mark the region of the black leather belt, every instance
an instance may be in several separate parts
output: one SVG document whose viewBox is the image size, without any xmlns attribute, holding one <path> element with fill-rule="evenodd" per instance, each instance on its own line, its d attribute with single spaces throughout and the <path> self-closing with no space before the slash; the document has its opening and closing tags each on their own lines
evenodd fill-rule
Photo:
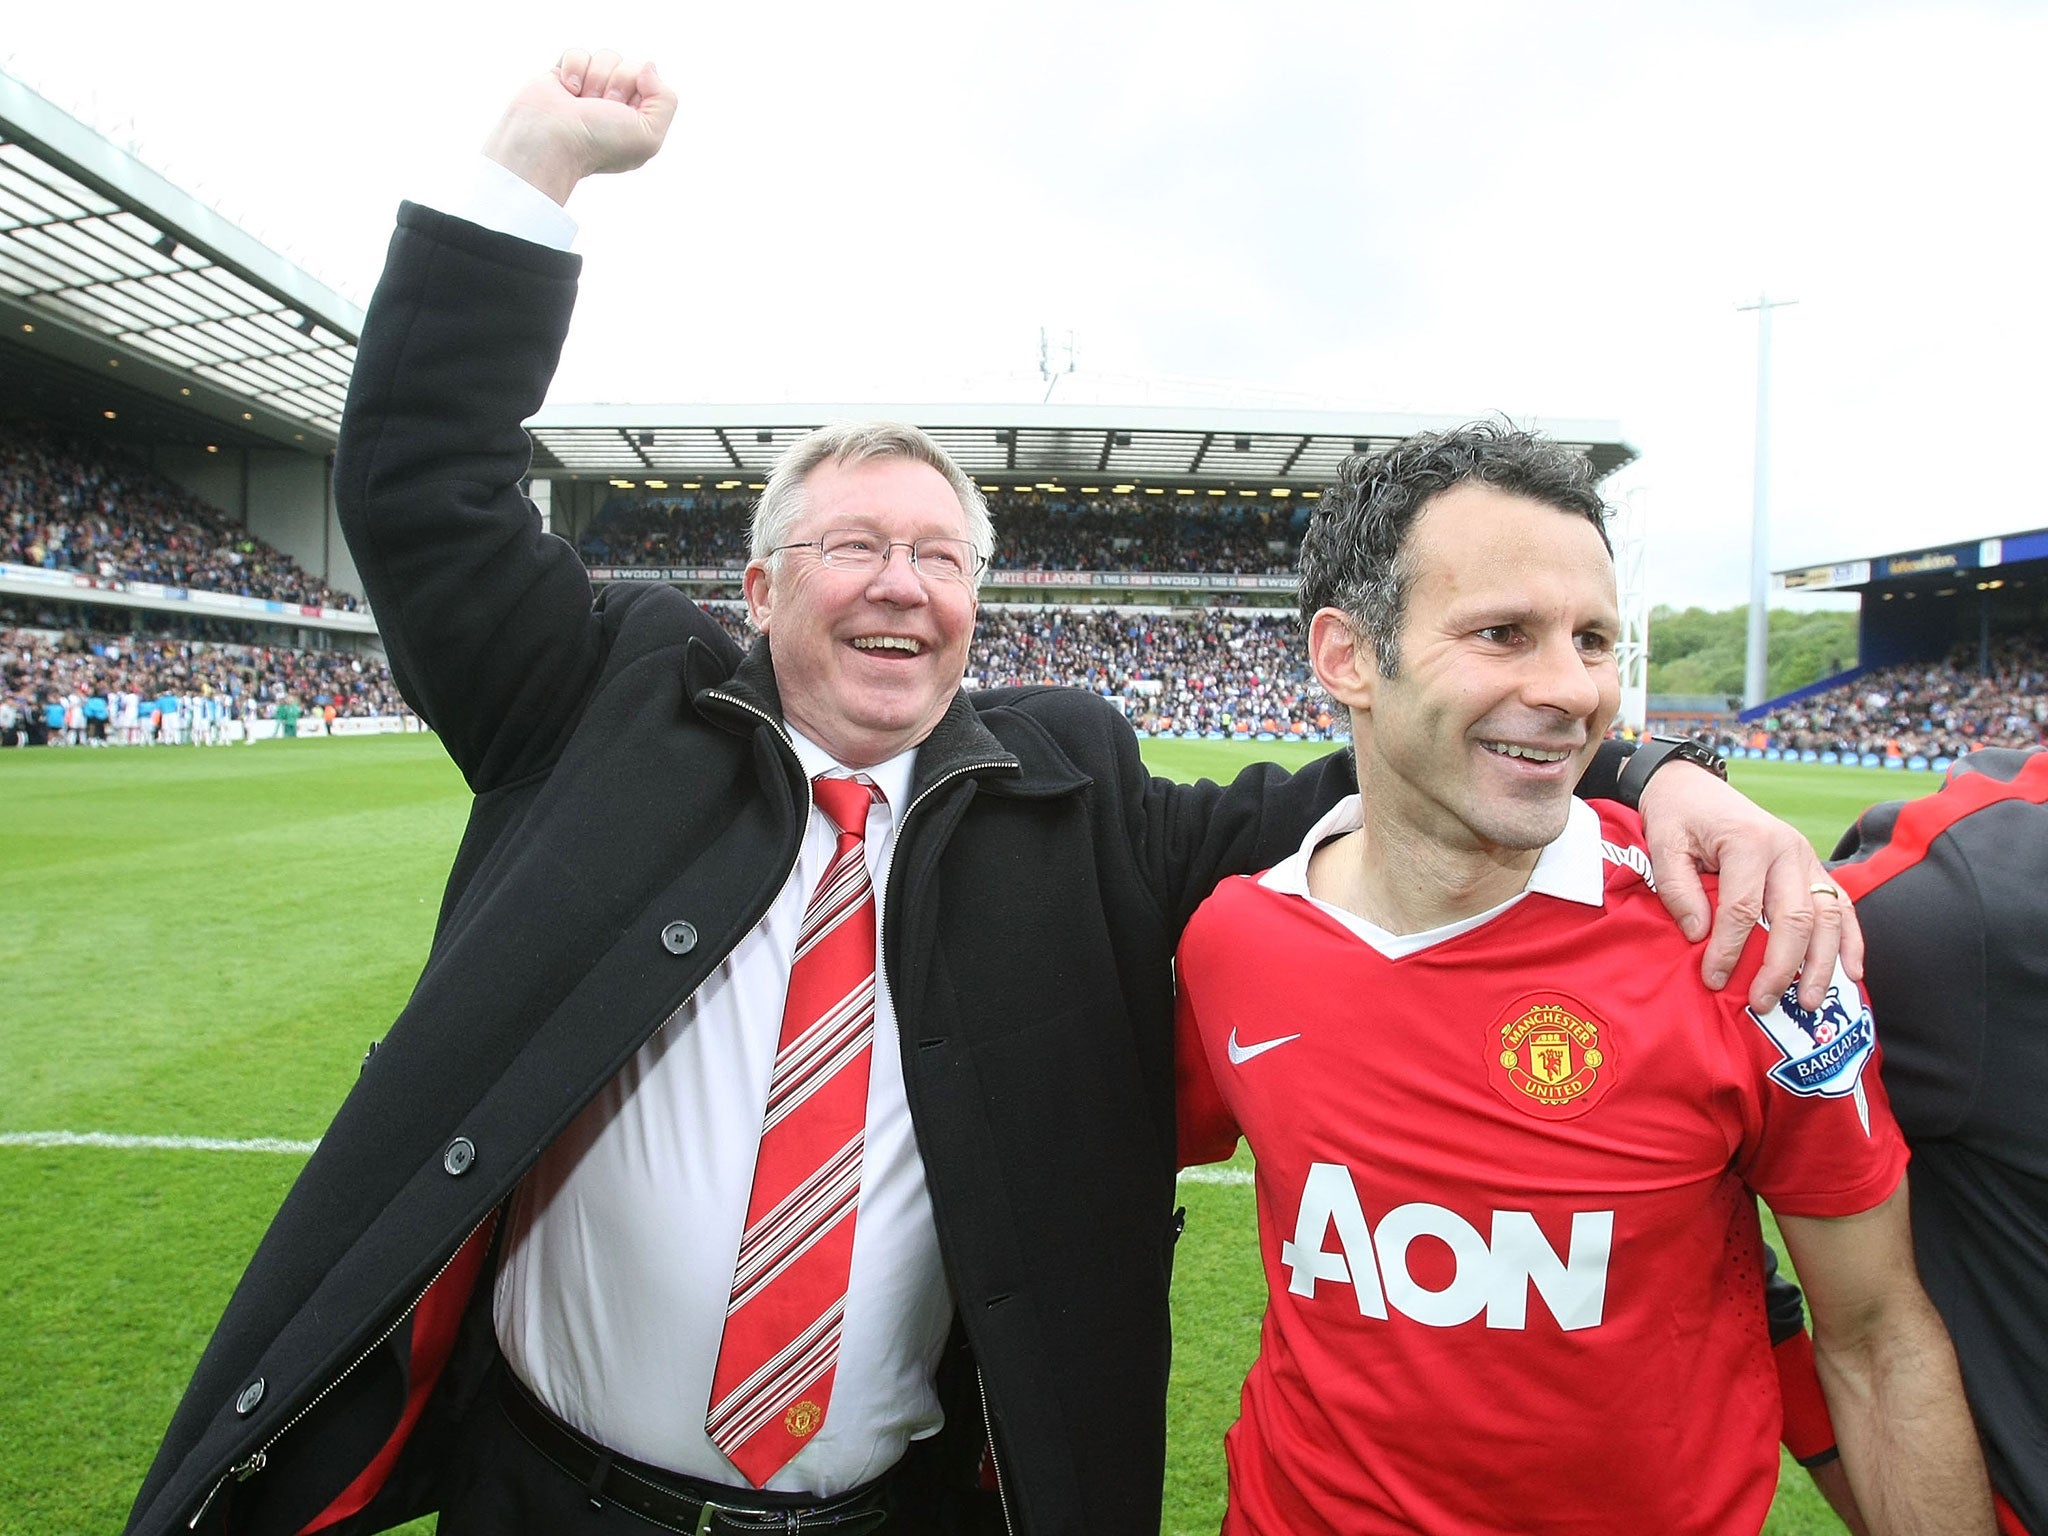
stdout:
<svg viewBox="0 0 2048 1536">
<path fill-rule="evenodd" d="M 804 1503 L 797 1498 L 759 1490 L 725 1488 L 617 1455 L 560 1421 L 533 1397 L 511 1370 L 500 1366 L 500 1399 L 510 1422 L 535 1450 L 584 1487 L 594 1503 L 610 1502 L 669 1529 L 704 1536 L 824 1533 L 853 1536 L 879 1529 L 888 1518 L 883 1478 L 824 1502 Z"/>
</svg>

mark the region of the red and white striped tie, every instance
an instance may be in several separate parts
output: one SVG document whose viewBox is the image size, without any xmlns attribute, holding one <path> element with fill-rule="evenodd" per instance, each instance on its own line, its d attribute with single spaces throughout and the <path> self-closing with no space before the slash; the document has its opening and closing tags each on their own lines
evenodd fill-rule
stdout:
<svg viewBox="0 0 2048 1536">
<path fill-rule="evenodd" d="M 837 848 L 806 909 L 794 958 L 751 1194 L 706 1420 L 710 1438 L 752 1485 L 759 1487 L 806 1445 L 824 1422 L 835 1378 L 859 1194 L 875 998 L 875 901 L 866 861 L 864 829 L 868 810 L 881 793 L 865 780 L 822 777 L 813 782 L 817 803 L 840 829 Z"/>
</svg>

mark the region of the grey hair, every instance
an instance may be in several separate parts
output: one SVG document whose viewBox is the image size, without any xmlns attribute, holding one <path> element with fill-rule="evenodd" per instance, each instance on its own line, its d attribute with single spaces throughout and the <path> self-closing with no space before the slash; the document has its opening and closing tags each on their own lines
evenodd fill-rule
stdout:
<svg viewBox="0 0 2048 1536">
<path fill-rule="evenodd" d="M 1609 510 L 1597 490 L 1597 478 L 1585 455 L 1504 422 L 1486 421 L 1412 437 L 1377 455 L 1352 455 L 1340 465 L 1337 481 L 1325 491 L 1303 537 L 1298 562 L 1300 615 L 1304 625 L 1326 606 L 1351 616 L 1373 646 L 1380 674 L 1390 679 L 1398 674 L 1400 633 L 1413 576 L 1408 534 L 1431 499 L 1467 480 L 1543 503 L 1592 523 L 1611 557 L 1612 545 L 1605 523 Z"/>
<path fill-rule="evenodd" d="M 856 464 L 899 457 L 929 466 L 944 476 L 960 503 L 967 525 L 967 536 L 984 568 L 994 554 L 995 536 L 986 500 L 976 482 L 962 471 L 937 441 L 914 425 L 889 420 L 829 425 L 811 432 L 790 446 L 776 465 L 755 508 L 751 521 L 750 552 L 752 560 L 769 560 L 777 548 L 789 542 L 789 534 L 806 509 L 805 481 L 812 471 L 825 464 Z"/>
</svg>

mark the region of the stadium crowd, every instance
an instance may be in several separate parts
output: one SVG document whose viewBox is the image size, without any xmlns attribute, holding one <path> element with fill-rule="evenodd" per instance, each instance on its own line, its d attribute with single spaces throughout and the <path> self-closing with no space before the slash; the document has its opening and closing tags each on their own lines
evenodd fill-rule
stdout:
<svg viewBox="0 0 2048 1536">
<path fill-rule="evenodd" d="M 993 687 L 1043 683 L 1068 684 L 1124 700 L 1125 713 L 1143 730 L 1327 738 L 1337 727 L 1331 703 L 1308 670 L 1298 625 L 1291 611 L 1252 615 L 1225 610 L 1193 616 L 1115 610 L 1009 609 L 984 608 L 969 658 L 969 686 Z"/>
<path fill-rule="evenodd" d="M 74 444 L 43 427 L 18 422 L 0 425 L 0 562 L 301 604 L 355 610 L 360 600 L 309 575 L 292 560 L 170 480 L 144 468 L 119 464 L 100 449 Z"/>
<path fill-rule="evenodd" d="M 991 508 L 997 534 L 996 567 L 1003 569 L 1131 570 L 1248 574 L 1286 574 L 1293 570 L 1298 540 L 1291 508 L 1253 507 L 1222 500 L 1108 495 L 1082 501 L 1040 496 L 995 499 Z"/>
<path fill-rule="evenodd" d="M 607 502 L 578 543 L 578 553 L 589 566 L 675 566 L 743 568 L 748 558 L 749 522 L 754 495 L 705 492 L 652 500 L 616 496 Z"/>
<path fill-rule="evenodd" d="M 1323 738 L 1336 724 L 1303 663 L 1292 615 L 1215 612 L 1199 617 L 1119 610 L 1008 609 L 989 606 L 977 627 L 968 669 L 969 686 L 1070 685 L 1119 699 L 1136 726 L 1157 733 L 1189 731 Z M 338 652 L 25 629 L 0 631 L 0 727 L 21 738 L 47 719 L 61 726 L 64 714 L 47 715 L 53 705 L 84 710 L 74 729 L 101 709 L 118 718 L 120 695 L 222 698 L 237 713 L 245 696 L 264 719 L 289 700 L 340 716 L 392 715 L 404 709 L 383 663 Z M 742 646 L 752 640 L 740 603 L 706 604 Z"/>
<path fill-rule="evenodd" d="M 1799 700 L 1748 725 L 1693 725 L 1692 734 L 1725 750 L 1738 747 L 1893 758 L 1954 758 L 1982 747 L 2026 747 L 2048 744 L 2048 648 L 2033 638 L 2013 638 L 1993 650 L 1988 670 L 1979 667 L 1974 647 L 1960 647 L 1940 664 L 1918 663 L 1871 670 L 1838 687 Z"/>
<path fill-rule="evenodd" d="M 1255 614 L 1223 609 L 1197 614 L 1109 608 L 1071 609 L 983 604 L 970 651 L 965 683 L 971 688 L 1050 684 L 1077 687 L 1117 700 L 1137 728 L 1156 734 L 1187 732 L 1324 739 L 1349 729 L 1312 678 L 1291 609 Z M 752 642 L 742 604 L 715 602 L 704 605 L 743 646 Z"/>
<path fill-rule="evenodd" d="M 1065 685 L 1119 699 L 1135 726 L 1147 732 L 1330 739 L 1344 726 L 1307 671 L 1293 614 L 1213 610 L 1202 615 L 1141 610 L 1029 608 L 984 605 L 969 658 L 969 686 Z M 382 663 L 341 652 L 22 628 L 0 631 L 0 734 L 19 738 L 56 703 L 103 701 L 125 693 L 223 698 L 238 712 L 245 694 L 263 719 L 286 701 L 343 717 L 399 714 L 405 710 Z M 1943 664 L 1884 668 L 1780 711 L 1751 726 L 1693 720 L 1683 729 L 1723 751 L 1752 747 L 1911 759 L 1959 756 L 1978 747 L 2048 745 L 2048 649 L 2031 640 L 2002 646 L 1987 676 L 1961 655 Z M 706 605 L 742 646 L 752 641 L 741 603 L 715 601 Z"/>
<path fill-rule="evenodd" d="M 1119 699 L 1141 730 L 1324 739 L 1343 729 L 1307 671 L 1293 613 L 1213 609 L 1201 615 L 1118 609 L 1011 608 L 985 604 L 968 666 L 971 686 L 1064 683 Z M 346 609 L 359 606 L 167 479 L 27 423 L 0 425 L 0 561 Z M 187 622 L 181 639 L 46 628 L 54 619 L 0 631 L 0 738 L 86 739 L 98 711 L 119 723 L 121 696 L 219 699 L 269 718 L 286 703 L 343 716 L 394 714 L 404 709 L 383 665 L 346 654 L 194 638 L 214 631 Z M 2001 645 L 1987 674 L 1961 651 L 1943 664 L 1888 667 L 1785 707 L 1751 726 L 1697 719 L 1684 728 L 1718 746 L 1935 759 L 1982 747 L 2048 743 L 2048 649 L 2030 640 Z M 1291 570 L 1296 546 L 1294 509 L 1207 498 L 1000 493 L 990 499 L 997 532 L 996 568 L 1266 573 Z M 707 491 L 611 498 L 578 546 L 590 565 L 745 566 L 753 493 Z M 708 603 L 743 645 L 750 639 L 739 603 Z"/>
<path fill-rule="evenodd" d="M 1267 505 L 1255 507 L 1207 498 L 1158 498 L 1105 495 L 1082 500 L 1037 494 L 992 496 L 991 513 L 997 536 L 994 570 L 1137 570 L 1198 573 L 1285 574 L 1293 569 L 1297 540 L 1292 509 Z M 755 498 L 750 494 L 704 492 L 659 499 L 614 497 L 600 512 L 577 546 L 587 564 L 595 566 L 673 566 L 743 568 L 748 554 L 748 519 Z"/>
<path fill-rule="evenodd" d="M 315 651 L 25 629 L 0 630 L 0 746 L 134 744 L 172 741 L 201 744 L 227 739 L 226 723 L 277 720 L 296 722 L 303 714 L 331 719 L 407 713 L 384 663 L 338 651 Z"/>
</svg>

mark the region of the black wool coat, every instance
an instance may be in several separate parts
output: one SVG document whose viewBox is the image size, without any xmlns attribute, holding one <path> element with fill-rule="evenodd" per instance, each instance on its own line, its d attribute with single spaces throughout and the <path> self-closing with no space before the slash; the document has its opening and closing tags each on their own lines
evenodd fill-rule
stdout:
<svg viewBox="0 0 2048 1536">
<path fill-rule="evenodd" d="M 495 1213 L 537 1156 L 756 923 L 794 866 L 810 795 L 784 730 L 766 642 L 743 657 L 711 619 L 667 585 L 591 587 L 571 547 L 546 533 L 519 491 L 531 448 L 519 423 L 540 406 L 570 319 L 578 260 L 408 205 L 362 336 L 335 474 L 342 523 L 407 698 L 440 736 L 475 796 L 423 975 L 255 1253 L 172 1421 L 128 1525 L 139 1536 L 178 1532 L 372 1531 L 436 1507 L 447 1447 L 490 1357 L 488 1247 Z M 948 1421 L 932 1463 L 966 1478 L 992 1435 L 1011 1527 L 1034 1536 L 1156 1531 L 1163 1474 L 1175 1169 L 1170 961 L 1185 920 L 1220 877 L 1277 862 L 1355 781 L 1343 753 L 1292 777 L 1257 767 L 1229 785 L 1173 786 L 1146 773 L 1127 723 L 1105 702 L 1074 690 L 1028 689 L 959 696 L 921 751 L 888 887 L 884 963 L 896 1003 L 906 1084 L 963 1343 L 947 1361 Z"/>
</svg>

